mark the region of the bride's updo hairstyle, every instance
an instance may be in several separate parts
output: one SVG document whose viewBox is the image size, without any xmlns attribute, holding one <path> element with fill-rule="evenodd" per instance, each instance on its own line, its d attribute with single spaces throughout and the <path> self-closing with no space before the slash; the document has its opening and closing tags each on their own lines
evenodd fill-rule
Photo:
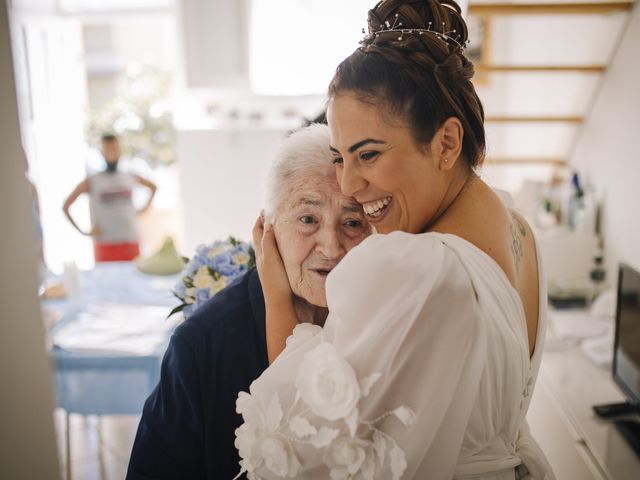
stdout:
<svg viewBox="0 0 640 480">
<path fill-rule="evenodd" d="M 467 40 L 467 27 L 458 4 L 453 0 L 382 0 L 368 14 L 368 34 L 361 43 L 360 47 L 339 65 L 329 87 L 329 98 L 345 93 L 354 93 L 361 100 L 381 107 L 405 120 L 417 145 L 429 143 L 437 130 L 448 117 L 455 117 L 459 119 L 464 129 L 462 156 L 471 168 L 482 165 L 485 153 L 484 110 L 471 81 L 475 68 L 463 53 Z"/>
</svg>

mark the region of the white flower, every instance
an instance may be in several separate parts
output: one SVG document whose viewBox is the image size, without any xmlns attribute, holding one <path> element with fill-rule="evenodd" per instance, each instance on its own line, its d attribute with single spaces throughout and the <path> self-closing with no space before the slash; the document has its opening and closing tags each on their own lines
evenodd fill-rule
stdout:
<svg viewBox="0 0 640 480">
<path fill-rule="evenodd" d="M 316 435 L 315 435 L 309 440 L 313 446 L 317 448 L 323 448 L 327 446 L 336 438 L 337 438 L 340 432 L 338 429 L 329 428 L 325 426 L 322 426 Z"/>
<path fill-rule="evenodd" d="M 212 259 L 216 257 L 218 255 L 227 251 L 233 250 L 233 245 L 226 243 L 220 245 L 211 247 L 210 249 L 207 253 L 208 258 Z"/>
<path fill-rule="evenodd" d="M 242 468 L 251 473 L 262 467 L 272 473 L 273 477 L 261 470 L 258 475 L 262 478 L 288 478 L 295 477 L 301 466 L 292 448 L 286 438 L 277 433 L 282 423 L 283 414 L 280 400 L 277 392 L 273 395 L 265 412 L 261 408 L 256 398 L 245 392 L 240 392 L 236 401 L 236 411 L 243 416 L 244 422 L 235 432 L 236 438 L 234 443 L 239 452 Z"/>
<path fill-rule="evenodd" d="M 306 418 L 300 416 L 296 416 L 290 420 L 289 426 L 290 430 L 299 438 L 312 435 L 317 435 L 318 431 Z"/>
<path fill-rule="evenodd" d="M 209 288 L 209 293 L 210 297 L 212 297 L 221 290 L 226 287 L 227 282 L 225 277 L 221 277 L 217 280 L 212 280 L 212 282 Z"/>
<path fill-rule="evenodd" d="M 245 424 L 242 426 L 255 430 L 261 430 L 265 428 L 265 417 L 256 399 L 251 395 L 246 392 L 240 391 L 236 403 L 236 412 L 242 415 Z"/>
<path fill-rule="evenodd" d="M 189 304 L 193 304 L 195 301 L 196 288 L 191 287 L 186 289 L 186 294 L 185 303 Z"/>
<path fill-rule="evenodd" d="M 243 252 L 240 252 L 232 257 L 233 262 L 238 265 L 241 265 L 248 264 L 250 257 L 247 253 Z"/>
<path fill-rule="evenodd" d="M 390 465 L 393 477 L 393 480 L 399 480 L 404 472 L 407 466 L 406 458 L 403 450 L 394 442 L 394 443 L 390 452 Z"/>
<path fill-rule="evenodd" d="M 331 421 L 345 418 L 353 414 L 360 397 L 360 390 L 357 377 L 352 367 L 339 354 L 333 345 L 328 343 L 322 343 L 306 354 L 299 368 L 295 384 L 300 397 L 312 410 L 315 414 Z"/>
<path fill-rule="evenodd" d="M 250 478 L 254 472 L 261 478 L 267 479 L 274 478 L 295 478 L 300 469 L 301 465 L 290 444 L 286 439 L 276 434 L 259 434 L 245 424 L 235 430 L 236 438 L 234 444 L 240 455 L 241 459 L 240 464 L 243 470 L 248 471 Z"/>
<path fill-rule="evenodd" d="M 258 440 L 259 436 L 256 430 L 249 428 L 246 424 L 242 424 L 239 428 L 235 430 L 235 439 L 234 444 L 239 453 L 241 459 L 240 463 L 243 469 L 252 472 L 261 465 L 261 457 L 254 455 L 254 446 Z"/>
<path fill-rule="evenodd" d="M 197 271 L 193 279 L 193 285 L 198 289 L 209 289 L 213 285 L 214 281 L 210 274 L 207 266 L 201 266 Z"/>
<path fill-rule="evenodd" d="M 287 441 L 274 435 L 270 435 L 260 438 L 253 446 L 251 456 L 253 460 L 257 462 L 257 466 L 262 466 L 258 476 L 265 479 L 288 478 L 295 478 L 301 468 L 301 464 Z"/>
<path fill-rule="evenodd" d="M 268 432 L 273 432 L 277 431 L 280 426 L 283 415 L 281 404 L 277 391 L 272 397 L 266 412 L 265 418 L 265 422 L 266 428 Z"/>
<path fill-rule="evenodd" d="M 331 445 L 326 454 L 324 460 L 330 470 L 330 475 L 332 480 L 362 479 L 373 480 L 375 471 L 375 455 L 372 442 L 356 437 L 343 436 L 339 438 Z"/>
<path fill-rule="evenodd" d="M 295 348 L 320 332 L 322 329 L 320 326 L 309 323 L 299 323 L 293 330 L 292 334 L 286 340 L 286 348 L 292 349 Z"/>
</svg>

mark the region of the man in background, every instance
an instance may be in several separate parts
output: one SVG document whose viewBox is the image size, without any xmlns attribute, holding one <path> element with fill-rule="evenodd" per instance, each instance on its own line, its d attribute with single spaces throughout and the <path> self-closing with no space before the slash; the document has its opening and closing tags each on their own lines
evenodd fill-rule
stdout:
<svg viewBox="0 0 640 480">
<path fill-rule="evenodd" d="M 93 237 L 96 262 L 119 261 L 129 261 L 139 255 L 139 235 L 137 225 L 137 215 L 144 212 L 150 207 L 157 188 L 154 183 L 138 175 L 120 171 L 118 167 L 121 151 L 117 136 L 110 134 L 104 134 L 101 140 L 102 153 L 106 164 L 105 171 L 89 176 L 79 183 L 64 202 L 63 211 L 73 226 L 81 233 Z M 91 231 L 85 232 L 81 229 L 70 214 L 70 208 L 82 193 L 89 193 L 91 220 Z M 149 189 L 150 193 L 145 206 L 137 212 L 134 206 L 132 196 L 136 184 Z"/>
</svg>

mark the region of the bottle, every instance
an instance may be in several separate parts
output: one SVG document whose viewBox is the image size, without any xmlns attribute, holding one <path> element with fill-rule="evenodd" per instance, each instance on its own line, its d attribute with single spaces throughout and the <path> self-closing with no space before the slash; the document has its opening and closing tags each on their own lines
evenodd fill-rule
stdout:
<svg viewBox="0 0 640 480">
<path fill-rule="evenodd" d="M 79 304 L 81 299 L 81 282 L 78 268 L 74 260 L 69 260 L 64 262 L 63 281 L 64 285 L 69 301 L 74 305 Z"/>
<path fill-rule="evenodd" d="M 579 177 L 577 172 L 572 173 L 571 186 L 571 191 L 569 200 L 568 217 L 568 225 L 571 230 L 575 230 L 579 222 L 579 218 L 583 207 L 583 203 L 584 191 L 581 186 Z"/>
<path fill-rule="evenodd" d="M 596 297 L 603 289 L 605 284 L 606 274 L 606 270 L 604 266 L 604 254 L 603 249 L 601 244 L 600 244 L 593 259 L 593 263 L 592 267 L 590 271 L 590 278 L 592 286 L 592 299 Z"/>
</svg>

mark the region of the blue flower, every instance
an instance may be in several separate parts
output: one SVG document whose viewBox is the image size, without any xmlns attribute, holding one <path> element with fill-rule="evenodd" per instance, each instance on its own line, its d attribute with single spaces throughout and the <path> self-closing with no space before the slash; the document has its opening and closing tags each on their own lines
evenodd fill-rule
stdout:
<svg viewBox="0 0 640 480">
<path fill-rule="evenodd" d="M 244 273 L 254 266 L 255 262 L 252 253 L 252 247 L 246 243 L 230 237 L 224 241 L 218 240 L 208 245 L 200 245 L 196 248 L 196 252 L 183 271 L 181 280 L 175 286 L 173 291 L 183 302 L 183 313 L 186 319 L 212 296 L 211 292 L 216 292 L 223 286 Z M 186 304 L 188 288 L 194 288 L 194 277 L 202 266 L 207 266 L 213 281 L 221 277 L 225 280 L 219 288 L 201 288 L 190 292 L 195 298 L 192 304 Z M 201 271 L 198 283 L 203 285 Z"/>
</svg>

